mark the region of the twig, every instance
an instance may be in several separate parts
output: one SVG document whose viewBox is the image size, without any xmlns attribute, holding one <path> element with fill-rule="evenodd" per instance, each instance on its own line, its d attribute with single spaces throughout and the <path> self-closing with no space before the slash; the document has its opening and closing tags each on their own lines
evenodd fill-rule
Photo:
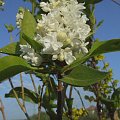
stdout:
<svg viewBox="0 0 120 120">
<path fill-rule="evenodd" d="M 13 41 L 13 37 L 11 32 L 10 34 L 10 43 L 14 42 Z"/>
<path fill-rule="evenodd" d="M 32 15 L 34 15 L 36 9 L 35 6 L 36 6 L 34 1 L 30 3 L 32 3 Z"/>
<path fill-rule="evenodd" d="M 72 96 L 73 86 L 70 86 L 69 98 L 73 97 Z"/>
<path fill-rule="evenodd" d="M 1 102 L 0 110 L 2 114 L 3 118 L 3 120 L 6 120 L 4 109 L 4 106 L 0 97 L 0 104 Z"/>
<path fill-rule="evenodd" d="M 80 93 L 74 86 L 74 89 L 77 93 L 81 101 L 83 108 L 86 110 L 85 106 Z M 88 111 L 86 111 L 86 112 L 87 112 Z"/>
<path fill-rule="evenodd" d="M 114 3 L 120 6 L 120 3 L 115 0 L 112 0 Z"/>
<path fill-rule="evenodd" d="M 57 106 L 57 120 L 62 120 L 63 108 L 63 94 L 62 93 L 63 89 L 62 82 L 58 80 L 58 90 L 57 88 L 58 93 Z"/>
<path fill-rule="evenodd" d="M 24 113 L 27 119 L 30 120 L 30 118 L 24 106 L 23 107 L 23 103 L 22 105 L 21 103 L 15 90 L 14 91 L 14 86 L 12 82 L 11 78 L 9 78 L 9 82 L 11 86 L 15 97 L 21 109 Z"/>
<path fill-rule="evenodd" d="M 20 78 L 22 91 L 22 95 L 23 105 L 25 108 L 25 99 L 24 92 L 24 88 L 22 76 L 22 73 L 20 73 Z"/>
<path fill-rule="evenodd" d="M 43 90 L 44 89 L 45 83 L 43 83 L 41 90 L 39 101 L 38 108 L 38 120 L 40 120 L 40 116 L 42 103 Z"/>
<path fill-rule="evenodd" d="M 33 78 L 31 73 L 30 76 L 34 89 L 34 90 L 37 94 L 37 89 Z"/>
</svg>

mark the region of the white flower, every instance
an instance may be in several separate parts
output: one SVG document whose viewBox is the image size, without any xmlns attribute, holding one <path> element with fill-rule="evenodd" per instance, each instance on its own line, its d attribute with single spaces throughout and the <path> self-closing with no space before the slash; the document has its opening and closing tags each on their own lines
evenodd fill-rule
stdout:
<svg viewBox="0 0 120 120">
<path fill-rule="evenodd" d="M 43 11 L 48 13 L 44 14 L 42 14 L 42 19 L 38 20 L 37 21 L 36 33 L 35 40 L 39 43 L 43 45 L 43 49 L 38 53 L 42 56 L 44 54 L 48 54 L 52 56 L 52 60 L 55 60 L 64 61 L 69 65 L 75 60 L 78 54 L 84 54 L 88 53 L 87 45 L 89 44 L 89 43 L 85 41 L 89 34 L 91 29 L 87 22 L 89 20 L 83 12 L 83 9 L 85 9 L 84 3 L 78 3 L 77 0 L 49 0 L 49 2 L 40 2 L 40 6 Z M 36 63 L 38 56 L 37 58 L 31 57 L 34 56 L 36 57 L 35 51 L 31 51 L 30 53 L 28 51 L 27 56 L 24 56 L 24 58 L 29 60 L 33 64 L 32 62 L 34 61 Z M 23 53 L 29 49 L 26 50 L 25 48 L 21 51 L 23 51 Z"/>
<path fill-rule="evenodd" d="M 71 49 L 67 48 L 66 48 L 64 52 L 64 58 L 67 64 L 69 65 L 75 60 L 76 60 L 75 56 L 73 56 L 72 51 Z"/>
<path fill-rule="evenodd" d="M 49 33 L 51 34 L 46 34 L 48 35 L 43 38 L 43 40 L 42 38 L 40 42 L 44 45 L 44 47 L 41 53 L 44 54 L 55 54 L 59 53 L 60 50 L 63 45 L 61 42 L 57 41 L 56 33 Z"/>
<path fill-rule="evenodd" d="M 16 23 L 18 29 L 19 27 L 20 29 L 21 25 L 24 15 L 24 9 L 23 8 L 19 8 L 19 11 L 16 16 Z"/>
<path fill-rule="evenodd" d="M 52 9 L 49 8 L 49 4 L 44 2 L 40 2 L 40 7 L 41 7 L 43 11 L 48 12 Z"/>
<path fill-rule="evenodd" d="M 37 29 L 37 34 L 38 34 L 36 37 L 38 41 L 43 44 L 44 47 L 42 51 L 40 52 L 43 54 L 51 54 L 52 56 L 52 60 L 57 60 L 64 61 L 64 59 L 67 64 L 71 64 L 76 58 L 75 56 L 76 52 L 78 54 L 82 52 L 84 54 L 88 53 L 87 47 L 88 43 L 89 42 L 85 43 L 85 39 L 88 37 L 90 30 L 90 26 L 87 24 L 86 24 L 89 19 L 86 16 L 83 12 L 82 10 L 85 9 L 84 4 L 85 3 L 78 3 L 77 0 L 49 0 L 49 2 L 45 3 L 46 2 L 41 2 L 40 5 L 43 11 L 48 12 L 48 14 L 42 15 L 42 20 L 38 20 Z M 38 37 L 37 37 L 38 35 L 40 36 Z"/>
<path fill-rule="evenodd" d="M 22 57 L 25 59 L 34 66 L 40 66 L 42 62 L 42 58 L 39 54 L 35 53 L 34 49 L 32 49 L 30 45 L 26 44 L 28 45 L 20 45 L 20 49 L 21 47 L 20 51 L 24 53 L 21 54 L 21 58 Z"/>
<path fill-rule="evenodd" d="M 53 55 L 52 60 L 57 60 L 58 59 L 60 61 L 64 61 L 65 59 L 65 61 L 69 66 L 75 59 L 76 61 L 75 55 L 74 57 L 71 49 L 67 47 L 68 48 L 62 49 L 61 49 L 60 53 L 57 55 Z"/>
<path fill-rule="evenodd" d="M 80 46 L 82 53 L 84 54 L 88 53 L 88 50 L 86 46 L 90 43 L 88 42 L 84 43 L 83 42 Z"/>
</svg>

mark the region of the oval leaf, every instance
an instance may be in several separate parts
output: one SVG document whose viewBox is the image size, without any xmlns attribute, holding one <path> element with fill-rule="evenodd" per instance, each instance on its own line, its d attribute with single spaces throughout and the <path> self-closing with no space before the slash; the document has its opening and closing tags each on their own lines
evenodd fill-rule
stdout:
<svg viewBox="0 0 120 120">
<path fill-rule="evenodd" d="M 102 41 L 98 41 L 94 43 L 89 53 L 89 55 L 90 57 L 105 53 L 113 52 L 120 51 L 120 39 L 112 39 L 114 40 Z"/>
<path fill-rule="evenodd" d="M 3 82 L 4 80 L 13 76 L 20 73 L 21 72 L 28 71 L 26 70 L 31 70 L 32 68 L 25 60 L 19 57 L 15 56 L 6 56 L 1 58 L 0 59 L 0 82 Z"/>
<path fill-rule="evenodd" d="M 44 49 L 43 48 L 42 44 L 41 44 L 27 36 L 27 35 L 23 33 L 22 36 L 24 40 L 26 40 L 27 43 L 31 45 L 33 49 L 39 52 L 42 50 L 40 49 Z"/>
<path fill-rule="evenodd" d="M 21 28 L 20 39 L 20 43 L 22 44 L 26 44 L 26 42 L 22 37 L 22 33 L 24 33 L 31 38 L 35 37 L 34 36 L 34 34 L 36 30 L 36 22 L 33 15 L 27 10 L 26 10 L 24 14 L 24 16 L 22 22 Z"/>
<path fill-rule="evenodd" d="M 87 55 L 81 58 L 81 56 L 76 59 L 71 65 L 67 66 L 66 66 L 61 70 L 64 72 L 68 70 L 72 69 L 82 63 L 86 61 L 90 58 L 97 55 L 106 53 L 120 51 L 120 39 L 114 39 L 110 40 L 104 41 L 99 41 L 95 42 Z"/>
<path fill-rule="evenodd" d="M 101 80 L 102 80 L 106 77 L 108 73 L 104 72 L 101 72 L 92 68 L 88 67 L 84 65 L 80 65 L 76 67 L 70 72 L 70 74 L 65 76 L 61 79 L 60 80 L 68 84 L 75 86 L 86 86 L 94 84 L 100 81 Z"/>
<path fill-rule="evenodd" d="M 38 101 L 38 94 L 33 91 L 28 89 L 24 87 L 24 96 L 25 98 L 23 99 L 27 102 L 36 103 L 37 105 Z M 18 98 L 21 98 L 22 100 L 22 90 L 21 92 L 22 88 L 21 87 L 18 87 L 14 88 L 14 89 L 16 92 L 18 96 Z M 5 95 L 6 98 L 15 98 L 14 94 L 13 89 L 11 90 L 10 91 L 10 92 L 6 94 Z"/>
<path fill-rule="evenodd" d="M 19 42 L 14 42 L 10 44 L 9 44 L 6 46 L 2 48 L 0 48 L 0 53 L 2 53 L 10 55 L 20 55 L 20 53 L 19 49 L 20 51 Z"/>
</svg>

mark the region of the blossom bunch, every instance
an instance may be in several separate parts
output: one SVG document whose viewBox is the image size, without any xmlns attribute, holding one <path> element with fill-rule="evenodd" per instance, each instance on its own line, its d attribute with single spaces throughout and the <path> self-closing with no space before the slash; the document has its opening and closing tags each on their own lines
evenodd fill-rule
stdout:
<svg viewBox="0 0 120 120">
<path fill-rule="evenodd" d="M 20 45 L 21 51 L 23 51 L 23 54 L 22 52 L 21 56 L 34 66 L 39 66 L 41 64 L 42 60 L 42 58 L 39 54 L 35 53 L 34 49 L 32 48 L 31 47 L 28 43 L 27 45 Z"/>
<path fill-rule="evenodd" d="M 16 22 L 17 28 L 20 28 L 21 27 L 22 19 L 23 21 L 24 11 L 25 11 L 24 8 L 21 7 L 21 9 L 20 7 L 16 16 Z"/>
<path fill-rule="evenodd" d="M 77 0 L 49 0 L 49 2 L 41 2 L 40 5 L 41 9 L 47 14 L 42 14 L 42 19 L 36 20 L 38 21 L 36 29 L 37 31 L 36 30 L 35 40 L 41 44 L 43 45 L 43 49 L 40 51 L 40 55 L 48 54 L 52 56 L 52 60 L 54 61 L 55 60 L 64 61 L 69 65 L 75 60 L 76 60 L 77 55 L 81 53 L 84 54 L 88 53 L 87 47 L 86 47 L 89 43 L 85 41 L 86 39 L 89 35 L 91 29 L 87 22 L 89 20 L 86 16 L 83 11 L 85 9 L 84 4 L 85 3 L 78 3 Z M 22 52 L 25 52 L 24 49 L 21 49 Z M 28 48 L 30 47 L 26 46 L 26 50 Z"/>
</svg>

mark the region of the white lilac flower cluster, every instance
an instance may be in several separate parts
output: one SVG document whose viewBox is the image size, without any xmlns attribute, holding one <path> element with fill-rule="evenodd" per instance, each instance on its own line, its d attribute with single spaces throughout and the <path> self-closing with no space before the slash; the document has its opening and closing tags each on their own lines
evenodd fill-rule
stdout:
<svg viewBox="0 0 120 120">
<path fill-rule="evenodd" d="M 42 60 L 41 56 L 39 54 L 35 53 L 34 48 L 33 50 L 29 44 L 25 45 L 20 45 L 20 49 L 21 47 L 20 51 L 24 52 L 21 54 L 21 56 L 34 66 L 39 66 L 41 64 Z"/>
<path fill-rule="evenodd" d="M 0 6 L 4 6 L 5 2 L 2 0 L 0 0 Z"/>
<path fill-rule="evenodd" d="M 16 22 L 17 28 L 20 28 L 21 27 L 22 19 L 23 21 L 24 12 L 24 8 L 19 8 L 18 12 L 16 16 Z"/>
<path fill-rule="evenodd" d="M 65 61 L 68 65 L 72 63 L 75 59 L 76 61 L 76 55 L 78 55 L 80 53 L 84 54 L 88 53 L 87 47 L 86 47 L 89 43 L 84 40 L 88 37 L 88 36 L 90 32 L 90 27 L 86 22 L 89 20 L 83 12 L 83 9 L 85 9 L 84 4 L 85 3 L 78 3 L 77 0 L 49 0 L 49 2 L 45 3 L 46 2 L 41 2 L 40 5 L 41 9 L 45 12 L 47 12 L 47 14 L 42 14 L 42 19 L 38 20 L 37 28 L 37 35 L 35 36 L 35 40 L 42 44 L 44 47 L 40 53 L 42 57 L 42 53 L 43 54 L 48 54 L 52 55 L 52 60 L 54 60 Z M 39 59 L 36 59 L 36 63 L 33 64 L 37 65 L 42 62 L 37 62 L 37 60 L 40 61 Z M 21 50 L 24 54 L 24 48 L 23 50 L 21 45 Z M 25 50 L 26 49 L 28 49 L 31 47 L 26 46 Z M 26 58 L 24 57 L 27 61 L 28 60 L 27 55 Z M 40 56 L 36 56 L 39 58 L 41 58 Z M 31 62 L 33 57 L 31 57 Z"/>
</svg>

